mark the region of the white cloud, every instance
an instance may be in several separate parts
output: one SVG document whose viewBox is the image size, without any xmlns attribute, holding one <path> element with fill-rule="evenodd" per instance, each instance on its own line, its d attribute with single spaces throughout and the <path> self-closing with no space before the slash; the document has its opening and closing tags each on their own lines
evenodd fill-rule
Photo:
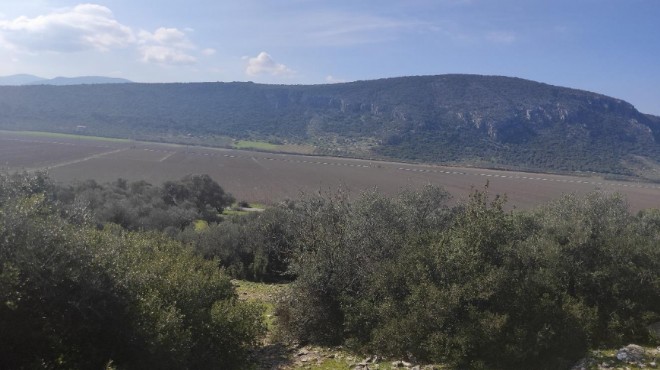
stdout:
<svg viewBox="0 0 660 370">
<path fill-rule="evenodd" d="M 516 41 L 517 38 L 515 33 L 508 31 L 495 31 L 487 33 L 486 37 L 487 40 L 498 44 L 511 44 Z"/>
<path fill-rule="evenodd" d="M 65 52 L 74 52 L 94 49 L 104 51 L 114 48 L 127 46 L 134 42 L 135 38 L 131 28 L 118 22 L 109 8 L 94 4 L 81 4 L 72 8 L 68 8 L 32 18 L 23 16 L 10 20 L 0 21 L 0 37 L 4 46 L 15 50 L 30 52 L 48 51 Z"/>
<path fill-rule="evenodd" d="M 36 55 L 45 51 L 63 53 L 91 51 L 100 51 L 105 52 L 120 48 L 130 48 L 138 52 L 140 60 L 147 63 L 178 65 L 192 64 L 198 61 L 194 54 L 212 55 L 215 51 L 211 49 L 199 50 L 186 34 L 194 31 L 188 28 L 184 29 L 161 27 L 152 32 L 142 30 L 138 32 L 116 20 L 112 11 L 105 6 L 94 4 L 81 4 L 74 7 L 62 9 L 31 18 L 23 16 L 10 20 L 0 20 L 0 47 L 11 51 Z"/>
<path fill-rule="evenodd" d="M 277 63 L 267 52 L 262 52 L 257 56 L 252 58 L 244 57 L 249 61 L 245 71 L 246 75 L 255 76 L 263 74 L 269 74 L 275 76 L 282 76 L 293 75 L 295 72 L 283 64 Z"/>
<path fill-rule="evenodd" d="M 195 47 L 183 31 L 173 28 L 160 27 L 153 33 L 146 31 L 140 31 L 139 35 L 140 43 L 146 44 L 151 43 L 183 49 L 192 49 Z"/>
<path fill-rule="evenodd" d="M 142 56 L 141 61 L 148 63 L 152 63 L 170 65 L 182 65 L 193 64 L 198 60 L 193 56 L 189 55 L 182 51 L 175 48 L 157 45 L 153 45 L 149 46 L 145 46 L 140 49 Z"/>
<path fill-rule="evenodd" d="M 198 59 L 189 53 L 196 49 L 195 45 L 189 40 L 185 32 L 175 28 L 168 28 L 162 27 L 157 29 L 152 33 L 143 30 L 138 33 L 139 39 L 141 58 L 142 62 L 170 65 L 179 65 L 194 64 Z"/>
</svg>

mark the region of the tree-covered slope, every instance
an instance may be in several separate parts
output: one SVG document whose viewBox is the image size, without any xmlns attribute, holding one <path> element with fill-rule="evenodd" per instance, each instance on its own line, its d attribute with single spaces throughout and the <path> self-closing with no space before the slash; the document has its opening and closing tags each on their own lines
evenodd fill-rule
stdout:
<svg viewBox="0 0 660 370">
<path fill-rule="evenodd" d="M 630 103 L 594 93 L 559 87 L 516 78 L 472 75 L 439 75 L 395 78 L 327 85 L 266 85 L 250 83 L 128 84 L 113 85 L 0 87 L 0 128 L 71 132 L 82 129 L 90 134 L 166 140 L 181 136 L 209 137 L 215 135 L 243 138 L 272 139 L 309 143 L 344 154 L 366 154 L 398 159 L 534 169 L 574 170 L 627 173 L 631 157 L 652 162 L 660 160 L 660 118 L 640 113 Z"/>
</svg>

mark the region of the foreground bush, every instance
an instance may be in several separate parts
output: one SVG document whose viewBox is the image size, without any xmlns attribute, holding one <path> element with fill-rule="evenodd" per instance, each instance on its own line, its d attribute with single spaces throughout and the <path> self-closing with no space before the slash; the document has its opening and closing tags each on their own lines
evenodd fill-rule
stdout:
<svg viewBox="0 0 660 370">
<path fill-rule="evenodd" d="M 505 212 L 502 199 L 489 200 L 485 192 L 474 192 L 466 204 L 451 208 L 444 205 L 444 198 L 419 194 L 415 197 L 389 199 L 373 194 L 366 195 L 352 203 L 342 198 L 313 198 L 301 202 L 307 221 L 300 224 L 301 253 L 292 266 L 298 275 L 291 293 L 279 308 L 283 327 L 291 337 L 307 342 L 346 344 L 358 349 L 423 361 L 449 363 L 461 368 L 568 368 L 592 346 L 649 340 L 643 327 L 660 318 L 660 230 L 657 214 L 648 212 L 636 217 L 629 214 L 625 203 L 620 197 L 592 194 L 583 198 L 569 196 L 534 212 Z M 408 208 L 406 199 L 415 199 L 416 208 Z"/>
<path fill-rule="evenodd" d="M 178 243 L 157 234 L 129 233 L 117 227 L 109 227 L 101 231 L 71 224 L 62 219 L 53 209 L 53 204 L 40 192 L 44 187 L 39 176 L 0 176 L 0 334 L 0 368 L 101 368 L 110 363 L 119 368 L 157 368 L 161 369 L 202 368 L 236 368 L 245 362 L 246 352 L 262 333 L 261 309 L 237 300 L 231 283 L 213 261 L 204 261 Z"/>
</svg>

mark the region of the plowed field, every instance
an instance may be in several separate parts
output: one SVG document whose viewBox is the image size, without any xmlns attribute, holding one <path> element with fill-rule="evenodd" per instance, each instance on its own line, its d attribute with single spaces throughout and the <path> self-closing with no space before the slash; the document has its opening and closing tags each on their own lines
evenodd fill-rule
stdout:
<svg viewBox="0 0 660 370">
<path fill-rule="evenodd" d="M 375 188 L 386 193 L 395 193 L 406 187 L 418 187 L 428 184 L 442 185 L 457 199 L 465 198 L 472 187 L 482 188 L 489 181 L 491 193 L 507 194 L 510 206 L 530 208 L 557 198 L 566 193 L 585 193 L 595 190 L 625 194 L 633 211 L 645 208 L 660 208 L 660 184 L 605 180 L 598 176 L 564 175 L 544 174 L 426 165 L 298 155 L 277 154 L 239 150 L 205 148 L 138 142 L 113 142 L 82 138 L 65 138 L 31 135 L 9 132 L 0 132 L 0 166 L 12 170 L 47 169 L 53 178 L 64 183 L 93 178 L 100 182 L 112 181 L 120 177 L 130 180 L 144 180 L 157 183 L 195 173 L 207 173 L 238 199 L 264 203 L 271 203 L 287 198 L 295 198 L 302 192 L 333 191 L 339 187 L 355 192 Z"/>
</svg>

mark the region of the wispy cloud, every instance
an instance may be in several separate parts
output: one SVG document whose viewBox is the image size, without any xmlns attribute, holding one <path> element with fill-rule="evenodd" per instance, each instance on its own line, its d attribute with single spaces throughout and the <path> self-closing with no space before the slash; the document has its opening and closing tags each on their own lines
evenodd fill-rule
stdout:
<svg viewBox="0 0 660 370">
<path fill-rule="evenodd" d="M 244 57 L 247 62 L 245 73 L 250 76 L 256 76 L 265 74 L 275 76 L 289 76 L 295 74 L 295 71 L 283 64 L 278 63 L 266 52 L 261 52 L 255 57 Z"/>
<path fill-rule="evenodd" d="M 311 15 L 302 24 L 306 29 L 305 35 L 312 41 L 316 43 L 334 46 L 339 46 L 374 43 L 378 43 L 399 38 L 399 33 L 403 32 L 430 28 L 430 24 L 418 20 L 348 13 L 325 13 Z"/>
<path fill-rule="evenodd" d="M 486 34 L 486 39 L 492 43 L 501 44 L 511 44 L 515 42 L 517 38 L 516 33 L 509 31 L 491 31 Z"/>
<path fill-rule="evenodd" d="M 211 56 L 216 54 L 218 52 L 215 49 L 211 48 L 206 48 L 202 50 L 201 53 L 206 56 Z"/>
</svg>

